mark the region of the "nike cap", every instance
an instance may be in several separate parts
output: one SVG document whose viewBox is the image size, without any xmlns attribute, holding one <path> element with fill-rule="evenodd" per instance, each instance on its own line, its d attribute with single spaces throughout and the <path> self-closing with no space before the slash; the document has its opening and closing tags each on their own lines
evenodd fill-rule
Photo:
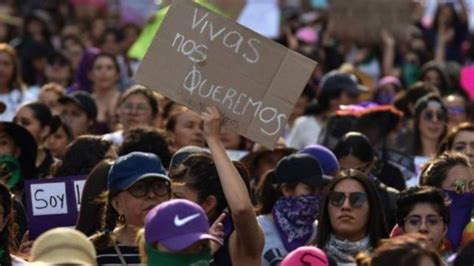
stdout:
<svg viewBox="0 0 474 266">
<path fill-rule="evenodd" d="M 145 242 L 152 246 L 159 243 L 172 252 L 180 251 L 188 247 L 201 240 L 211 240 L 223 245 L 222 241 L 215 237 L 209 234 L 209 223 L 206 214 L 200 206 L 190 201 L 182 199 L 173 199 L 157 206 L 150 211 L 146 217 L 145 222 Z"/>
</svg>

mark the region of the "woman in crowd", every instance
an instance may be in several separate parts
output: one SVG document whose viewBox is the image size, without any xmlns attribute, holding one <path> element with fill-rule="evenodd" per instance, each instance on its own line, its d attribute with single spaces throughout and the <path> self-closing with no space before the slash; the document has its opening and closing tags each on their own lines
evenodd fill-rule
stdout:
<svg viewBox="0 0 474 266">
<path fill-rule="evenodd" d="M 431 186 L 442 189 L 448 196 L 451 202 L 450 207 L 450 222 L 448 227 L 447 238 L 450 242 L 452 251 L 456 252 L 460 245 L 464 229 L 470 220 L 474 204 L 474 176 L 471 170 L 471 165 L 466 157 L 459 153 L 447 151 L 436 158 L 428 162 L 423 169 L 421 176 L 421 185 Z"/>
<path fill-rule="evenodd" d="M 357 261 L 359 266 L 400 266 L 398 265 L 440 266 L 444 265 L 435 250 L 431 247 L 427 236 L 416 233 L 406 234 L 406 235 L 390 239 L 383 240 L 379 246 L 375 248 L 371 257 L 368 253 L 357 255 Z"/>
<path fill-rule="evenodd" d="M 454 151 L 462 153 L 468 157 L 470 162 L 471 166 L 474 166 L 474 125 L 470 123 L 462 123 L 453 129 L 446 137 L 443 141 L 439 148 L 438 152 L 438 156 L 447 151 Z"/>
<path fill-rule="evenodd" d="M 70 127 L 59 117 L 58 122 L 57 129 L 48 136 L 45 142 L 45 147 L 51 154 L 54 158 L 59 159 L 63 158 L 69 145 L 74 139 L 73 133 Z"/>
<path fill-rule="evenodd" d="M 159 108 L 158 101 L 152 90 L 140 85 L 134 85 L 127 90 L 121 97 L 118 103 L 117 110 L 118 119 L 121 126 L 121 129 L 104 136 L 105 139 L 110 140 L 116 145 L 120 145 L 122 144 L 125 133 L 139 126 L 154 126 L 154 125 L 159 114 Z"/>
<path fill-rule="evenodd" d="M 3 73 L 0 76 L 0 100 L 4 105 L 4 112 L 0 116 L 1 121 L 12 121 L 18 107 L 22 104 L 33 99 L 26 91 L 26 86 L 23 82 L 17 61 L 18 61 L 17 54 L 13 47 L 5 43 L 0 43 L 0 73 Z"/>
<path fill-rule="evenodd" d="M 430 94 L 421 98 L 417 101 L 415 106 L 414 129 L 413 149 L 412 153 L 415 157 L 415 165 L 417 173 L 416 176 L 418 176 L 422 165 L 435 156 L 438 147 L 446 134 L 447 128 L 447 112 L 441 98 L 434 94 Z M 413 186 L 418 184 L 418 178 L 413 178 L 407 182 L 407 186 Z"/>
<path fill-rule="evenodd" d="M 120 157 L 116 160 L 108 174 L 107 195 L 107 201 L 101 227 L 101 232 L 92 237 L 93 242 L 97 251 L 97 259 L 99 265 L 110 264 L 116 264 L 123 265 L 140 263 L 136 240 L 138 231 L 143 227 L 145 218 L 149 211 L 157 205 L 171 199 L 171 193 L 170 180 L 166 173 L 158 157 L 152 154 L 137 152 Z"/>
<path fill-rule="evenodd" d="M 97 116 L 96 133 L 101 134 L 109 133 L 115 126 L 116 118 L 116 111 L 120 96 L 120 92 L 118 89 L 118 84 L 120 77 L 120 68 L 114 56 L 106 53 L 99 53 L 94 59 L 91 64 L 91 68 L 89 70 L 89 77 L 92 83 L 92 96 L 96 102 L 98 111 Z"/>
<path fill-rule="evenodd" d="M 58 84 L 53 83 L 49 83 L 44 85 L 43 85 L 40 90 L 38 97 L 38 102 L 42 103 L 49 107 L 52 113 L 58 115 L 60 115 L 61 111 L 60 108 L 59 99 L 64 96 L 64 87 Z"/>
<path fill-rule="evenodd" d="M 323 197 L 318 225 L 317 239 L 315 244 L 336 260 L 338 264 L 356 265 L 354 257 L 358 252 L 365 251 L 371 251 L 382 238 L 388 237 L 388 233 L 385 225 L 381 202 L 376 188 L 364 174 L 356 170 L 348 170 L 341 173 L 341 177 L 334 180 L 329 184 Z"/>
<path fill-rule="evenodd" d="M 52 155 L 44 146 L 45 141 L 50 134 L 56 131 L 59 117 L 53 117 L 53 116 L 48 106 L 38 102 L 30 102 L 20 107 L 14 118 L 15 123 L 27 129 L 32 135 L 34 137 L 38 147 L 36 162 L 36 166 L 38 173 L 36 177 L 43 178 L 50 174 L 50 166 L 53 164 L 54 160 Z"/>
<path fill-rule="evenodd" d="M 342 169 L 354 169 L 363 173 L 372 181 L 373 181 L 378 190 L 386 219 L 385 221 L 388 228 L 395 226 L 395 218 L 393 211 L 395 208 L 395 202 L 398 197 L 398 190 L 386 186 L 372 173 L 377 170 L 377 160 L 376 155 L 368 139 L 365 135 L 355 132 L 349 132 L 338 142 L 334 148 L 334 152 L 339 162 Z"/>
<path fill-rule="evenodd" d="M 446 260 L 451 253 L 449 246 L 445 241 L 445 237 L 450 221 L 449 202 L 444 193 L 439 189 L 422 185 L 421 187 L 413 187 L 401 192 L 400 197 L 397 201 L 397 207 L 396 212 L 397 224 L 400 228 L 403 234 L 406 234 L 418 232 L 427 236 L 428 245 L 435 250 Z"/>
<path fill-rule="evenodd" d="M 53 173 L 54 177 L 74 176 L 83 175 L 88 175 L 93 168 L 101 161 L 104 159 L 115 159 L 117 156 L 115 149 L 110 141 L 104 140 L 99 136 L 86 135 L 78 138 L 69 145 L 62 160 Z"/>
<path fill-rule="evenodd" d="M 443 101 L 446 107 L 448 114 L 448 127 L 449 131 L 453 130 L 457 126 L 462 123 L 467 122 L 468 117 L 467 116 L 467 101 L 464 97 L 459 94 L 451 94 L 443 97 Z"/>
<path fill-rule="evenodd" d="M 76 138 L 82 135 L 94 133 L 97 115 L 97 105 L 94 100 L 88 92 L 78 91 L 62 97 L 59 100 L 61 107 L 61 116 L 64 120 L 64 121 L 71 129 L 75 138 Z"/>
<path fill-rule="evenodd" d="M 214 256 L 213 265 L 261 265 L 261 254 L 264 243 L 264 236 L 258 224 L 249 195 L 248 182 L 248 174 L 244 175 L 245 169 L 237 163 L 237 168 L 230 160 L 220 139 L 221 128 L 224 121 L 216 108 L 208 108 L 201 116 L 204 123 L 204 136 L 211 152 L 212 159 L 205 155 L 194 155 L 185 160 L 182 167 L 171 173 L 173 180 L 175 197 L 188 199 L 201 205 L 212 223 L 228 208 L 229 218 L 223 221 L 224 231 L 224 245 Z"/>
<path fill-rule="evenodd" d="M 200 147 L 204 147 L 205 143 L 203 136 L 203 122 L 201 117 L 196 113 L 185 107 L 181 107 L 176 111 L 172 113 L 167 121 L 165 126 L 168 139 L 169 147 L 171 155 L 172 154 L 181 148 L 185 146 L 193 145 Z"/>
<path fill-rule="evenodd" d="M 264 232 L 265 236 L 265 244 L 262 256 L 262 265 L 274 265 L 279 262 L 289 253 L 297 248 L 315 241 L 317 223 L 314 222 L 318 219 L 321 193 L 325 185 L 327 185 L 332 178 L 323 174 L 323 171 L 317 159 L 307 154 L 294 154 L 285 157 L 279 161 L 275 169 L 268 172 L 259 185 L 257 189 L 257 193 L 260 204 L 258 221 Z"/>
<path fill-rule="evenodd" d="M 142 257 L 141 262 L 150 265 L 172 265 L 176 266 L 197 265 L 203 266 L 210 265 L 211 257 L 211 241 L 215 242 L 218 246 L 222 245 L 222 241 L 216 237 L 210 234 L 209 222 L 203 209 L 195 203 L 187 200 L 179 199 L 173 199 L 158 206 L 151 210 L 146 218 L 144 231 L 140 232 L 139 241 L 140 252 Z M 186 223 L 181 225 L 176 223 L 175 217 L 193 217 L 193 219 Z"/>
</svg>

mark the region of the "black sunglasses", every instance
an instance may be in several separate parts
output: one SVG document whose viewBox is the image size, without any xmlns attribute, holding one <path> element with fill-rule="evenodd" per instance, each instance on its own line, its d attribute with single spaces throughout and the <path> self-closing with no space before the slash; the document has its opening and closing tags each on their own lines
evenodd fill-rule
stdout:
<svg viewBox="0 0 474 266">
<path fill-rule="evenodd" d="M 126 189 L 133 197 L 137 198 L 141 198 L 146 196 L 151 190 L 156 195 L 161 197 L 162 196 L 168 195 L 171 191 L 170 183 L 164 180 L 160 179 L 153 179 L 150 181 L 140 181 L 136 183 L 127 189 Z"/>
<path fill-rule="evenodd" d="M 444 112 L 440 111 L 430 111 L 432 110 L 425 112 L 423 118 L 426 121 L 434 121 L 435 116 L 437 117 L 437 121 L 444 122 L 446 119 L 446 115 Z"/>
<path fill-rule="evenodd" d="M 343 192 L 341 192 L 331 191 L 328 195 L 329 203 L 335 207 L 340 207 L 343 205 L 347 198 L 349 199 L 349 203 L 352 208 L 360 208 L 367 200 L 367 194 L 364 192 L 352 192 L 347 194 Z"/>
</svg>

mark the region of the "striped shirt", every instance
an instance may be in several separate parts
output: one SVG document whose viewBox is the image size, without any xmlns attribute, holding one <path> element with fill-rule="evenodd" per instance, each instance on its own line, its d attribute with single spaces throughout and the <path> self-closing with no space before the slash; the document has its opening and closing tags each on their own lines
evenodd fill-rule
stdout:
<svg viewBox="0 0 474 266">
<path fill-rule="evenodd" d="M 114 246 L 110 246 L 103 249 L 97 251 L 97 261 L 98 265 L 107 266 L 122 266 L 121 260 L 120 260 L 119 256 L 115 250 Z M 137 246 L 127 246 L 117 243 L 117 245 L 122 254 L 125 261 L 128 266 L 141 266 L 139 254 Z"/>
</svg>

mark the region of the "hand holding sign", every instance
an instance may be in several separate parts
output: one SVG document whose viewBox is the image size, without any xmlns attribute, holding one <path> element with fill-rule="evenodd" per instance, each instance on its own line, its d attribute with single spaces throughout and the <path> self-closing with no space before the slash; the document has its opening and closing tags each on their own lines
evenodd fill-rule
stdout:
<svg viewBox="0 0 474 266">
<path fill-rule="evenodd" d="M 148 87 L 158 89 L 163 94 L 175 101 L 187 106 L 200 114 L 208 106 L 216 106 L 224 118 L 224 126 L 271 149 L 284 130 L 288 117 L 315 67 L 316 63 L 233 22 L 213 13 L 205 8 L 187 0 L 174 0 L 161 26 L 134 79 Z"/>
<path fill-rule="evenodd" d="M 219 111 L 216 107 L 208 107 L 207 106 L 206 111 L 202 112 L 201 117 L 204 122 L 204 131 L 203 129 L 204 137 L 208 143 L 210 141 L 219 140 L 220 142 L 220 138 L 221 128 L 223 124 L 223 120 L 221 115 Z"/>
</svg>

